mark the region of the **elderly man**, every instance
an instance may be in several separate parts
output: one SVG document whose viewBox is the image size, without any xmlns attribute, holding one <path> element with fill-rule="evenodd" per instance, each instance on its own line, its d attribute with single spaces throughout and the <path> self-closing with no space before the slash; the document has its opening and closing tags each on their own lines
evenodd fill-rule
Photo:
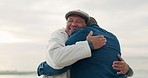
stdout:
<svg viewBox="0 0 148 78">
<path fill-rule="evenodd" d="M 77 29 L 85 27 L 88 22 L 90 17 L 89 16 L 88 14 L 82 11 L 78 10 L 79 11 L 71 11 L 66 14 L 67 24 L 65 31 L 66 32 L 62 31 L 54 32 L 57 34 L 53 34 L 53 35 L 49 42 L 50 42 L 49 44 L 47 58 L 47 64 L 49 65 L 57 71 L 61 71 L 55 69 L 59 69 L 63 70 L 65 66 L 68 66 L 72 64 L 71 69 L 71 78 L 90 78 L 90 76 L 93 78 L 100 78 L 98 77 L 103 78 L 103 76 L 107 77 L 111 77 L 124 78 L 124 76 L 120 76 L 116 75 L 117 71 L 113 69 L 119 69 L 118 75 L 119 74 L 124 74 L 128 71 L 129 67 L 128 66 L 123 60 L 121 61 L 117 61 L 118 60 L 115 56 L 114 58 L 116 59 L 108 58 L 113 60 L 103 59 L 104 62 L 109 61 L 110 61 L 105 67 L 105 64 L 101 65 L 102 63 L 97 60 L 96 59 L 96 58 L 103 58 L 103 56 L 107 57 L 109 56 L 105 56 L 105 51 L 110 54 L 111 53 L 109 53 L 111 49 L 109 50 L 105 50 L 103 49 L 108 49 L 107 47 L 105 48 L 102 47 L 107 43 L 104 42 L 106 42 L 105 38 L 101 36 L 96 36 L 98 35 L 105 35 L 107 34 L 100 34 L 100 32 L 101 31 L 97 32 L 99 34 L 93 33 L 97 35 L 95 36 L 91 36 L 91 35 L 87 33 L 91 31 L 84 30 L 80 31 L 79 29 L 80 34 L 78 32 L 76 36 L 71 35 L 70 37 L 71 33 L 77 31 Z M 113 56 L 117 55 L 119 52 L 120 54 L 120 48 L 118 42 L 118 41 L 115 36 L 110 33 L 108 34 L 113 36 L 114 39 L 115 37 L 115 43 L 118 45 L 114 45 L 113 48 L 117 50 L 119 51 L 117 53 L 115 52 Z M 111 44 L 114 42 L 110 42 L 110 41 L 109 37 L 111 37 L 107 35 L 106 37 L 109 41 L 107 44 Z M 113 63 L 113 68 L 108 68 L 111 67 L 111 62 L 112 62 L 115 61 L 118 63 Z M 103 70 L 104 68 L 104 71 L 110 71 L 106 73 L 99 72 Z M 59 75 L 53 74 L 51 74 L 56 78 Z M 93 59 L 95 63 L 95 60 L 96 60 L 96 64 L 94 64 L 92 63 Z M 88 65 L 89 70 L 86 69 L 88 68 L 81 68 L 83 67 L 87 67 Z M 66 45 L 71 45 L 69 46 L 64 46 L 65 42 L 66 42 Z M 41 73 L 44 75 L 49 75 L 46 73 Z M 79 36 L 80 37 L 82 36 L 82 38 L 77 38 L 77 39 L 75 38 Z M 66 74 L 57 73 L 57 74 L 65 75 Z M 70 36 L 69 40 L 68 38 L 68 34 Z M 79 45 L 83 45 L 85 47 L 83 47 Z M 85 36 L 83 36 L 84 34 L 82 33 L 85 33 Z M 64 71 L 62 71 L 62 73 L 66 72 Z M 87 77 L 87 74 L 91 74 L 89 75 Z M 95 30 L 94 32 L 97 30 L 94 29 L 92 30 Z M 82 42 L 77 42 L 77 41 L 81 41 Z M 99 70 L 97 72 L 96 68 L 97 69 Z M 65 78 L 66 77 L 61 77 L 61 78 Z M 122 64 L 121 67 L 119 65 Z M 104 32 L 106 33 L 106 31 L 103 31 Z M 101 70 L 98 69 L 99 67 Z M 67 43 L 66 41 L 68 39 Z M 90 50 L 91 48 L 92 52 Z M 73 64 L 74 62 L 76 64 Z M 110 65 L 108 67 L 107 65 Z M 125 67 L 124 68 L 124 69 L 121 68 Z M 80 72 L 84 71 L 83 72 L 83 73 Z M 75 43 L 77 44 L 72 44 Z M 101 50 L 100 52 L 98 51 Z M 88 59 L 83 59 L 86 58 Z M 92 73 L 90 72 L 93 71 Z M 86 37 L 87 35 L 87 39 Z M 101 54 L 102 52 L 102 56 Z M 110 56 L 112 56 L 111 54 Z M 118 68 L 120 67 L 120 69 Z M 107 76 L 105 76 L 106 74 Z M 97 28 L 98 30 L 98 27 Z M 102 30 L 101 32 L 102 33 Z M 85 41 L 86 40 L 88 41 Z M 81 60 L 82 59 L 84 60 Z M 78 61 L 79 60 L 81 61 Z M 79 62 L 76 62 L 77 61 Z M 94 68 L 91 68 L 92 67 Z M 98 74 L 99 73 L 101 74 Z"/>
</svg>

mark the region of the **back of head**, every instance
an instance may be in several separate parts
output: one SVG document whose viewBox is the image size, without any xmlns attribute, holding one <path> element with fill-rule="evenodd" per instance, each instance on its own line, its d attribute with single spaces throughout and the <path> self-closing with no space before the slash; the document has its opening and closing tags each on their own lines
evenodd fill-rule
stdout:
<svg viewBox="0 0 148 78">
<path fill-rule="evenodd" d="M 85 12 L 81 10 L 71 10 L 73 11 L 69 11 L 65 16 L 66 20 L 67 20 L 69 16 L 73 15 L 77 15 L 83 18 L 84 18 L 84 19 L 86 23 L 87 24 L 90 18 L 88 14 Z"/>
<path fill-rule="evenodd" d="M 91 25 L 92 24 L 97 24 L 97 22 L 94 17 L 90 17 L 90 19 L 87 24 L 87 26 Z"/>
</svg>

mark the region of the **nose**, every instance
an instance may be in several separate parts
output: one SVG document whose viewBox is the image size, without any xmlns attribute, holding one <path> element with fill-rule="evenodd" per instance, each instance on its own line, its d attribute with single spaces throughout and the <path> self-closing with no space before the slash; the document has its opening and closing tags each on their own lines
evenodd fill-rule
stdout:
<svg viewBox="0 0 148 78">
<path fill-rule="evenodd" d="M 71 25 L 73 27 L 77 27 L 77 26 L 76 22 L 72 22 Z"/>
</svg>

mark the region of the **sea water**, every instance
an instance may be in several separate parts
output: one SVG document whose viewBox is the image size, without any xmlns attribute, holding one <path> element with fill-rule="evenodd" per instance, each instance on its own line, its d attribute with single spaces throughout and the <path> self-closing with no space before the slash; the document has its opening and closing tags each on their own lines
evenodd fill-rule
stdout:
<svg viewBox="0 0 148 78">
<path fill-rule="evenodd" d="M 148 55 L 144 55 L 146 56 L 132 56 L 128 57 L 130 56 L 126 57 L 125 56 L 126 61 L 130 66 L 130 68 L 131 66 L 134 72 L 134 75 L 130 78 L 148 78 Z"/>
<path fill-rule="evenodd" d="M 0 78 L 39 78 L 37 76 L 33 75 L 0 75 Z"/>
</svg>

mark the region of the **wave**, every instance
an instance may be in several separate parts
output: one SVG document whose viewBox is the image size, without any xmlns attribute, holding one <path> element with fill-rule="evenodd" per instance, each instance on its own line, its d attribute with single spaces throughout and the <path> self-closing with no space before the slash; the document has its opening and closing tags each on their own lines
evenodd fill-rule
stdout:
<svg viewBox="0 0 148 78">
<path fill-rule="evenodd" d="M 36 71 L 11 71 L 7 70 L 5 71 L 0 71 L 0 75 L 35 75 L 36 73 Z"/>
</svg>

